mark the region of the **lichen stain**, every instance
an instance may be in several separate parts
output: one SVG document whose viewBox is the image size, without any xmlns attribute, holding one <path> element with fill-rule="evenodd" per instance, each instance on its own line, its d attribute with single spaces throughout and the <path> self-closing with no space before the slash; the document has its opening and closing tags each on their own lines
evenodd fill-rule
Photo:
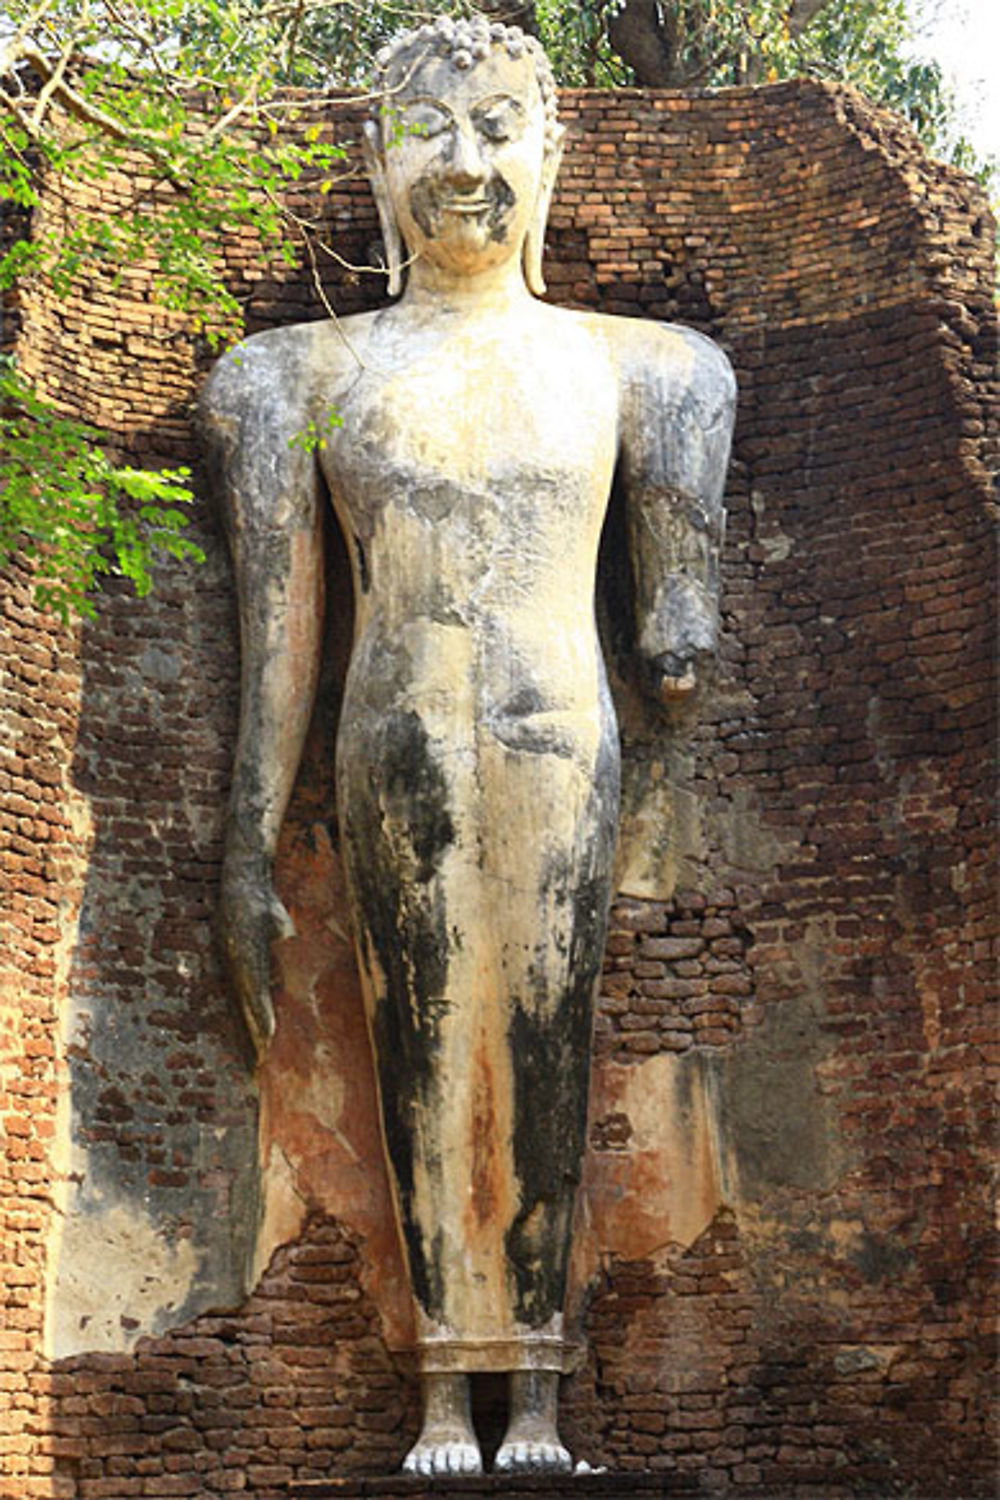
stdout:
<svg viewBox="0 0 1000 1500">
<path fill-rule="evenodd" d="M 471 1131 L 472 1162 L 470 1192 L 470 1209 L 480 1230 L 493 1220 L 498 1210 L 499 1186 L 497 1179 L 499 1168 L 496 1145 L 496 1107 L 493 1071 L 482 1044 L 475 1057 L 475 1080 L 473 1088 Z"/>
<path fill-rule="evenodd" d="M 159 1226 L 143 1215 L 133 1202 L 103 1203 L 85 1200 L 81 1194 L 81 1206 L 68 1213 L 54 1257 L 56 1268 L 50 1282 L 46 1312 L 46 1354 L 54 1360 L 94 1352 L 120 1353 L 129 1350 L 142 1336 L 159 1333 L 170 1327 L 189 1296 L 199 1268 L 199 1254 L 190 1240 L 179 1237 L 171 1244 Z"/>
</svg>

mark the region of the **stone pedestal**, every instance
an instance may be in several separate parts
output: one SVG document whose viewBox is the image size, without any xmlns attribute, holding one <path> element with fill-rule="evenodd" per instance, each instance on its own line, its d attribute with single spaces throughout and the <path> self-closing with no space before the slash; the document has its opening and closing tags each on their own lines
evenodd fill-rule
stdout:
<svg viewBox="0 0 1000 1500">
<path fill-rule="evenodd" d="M 322 1481 L 305 1481 L 289 1486 L 289 1500 L 374 1500 L 435 1500 L 447 1497 L 464 1500 L 481 1500 L 493 1496 L 503 1496 L 510 1500 L 536 1496 L 548 1500 L 622 1500 L 642 1496 L 678 1496 L 695 1494 L 700 1489 L 696 1477 L 689 1475 L 616 1472 L 580 1474 L 523 1476 L 484 1475 L 475 1477 L 423 1478 L 399 1475 L 382 1478 L 339 1478 Z"/>
</svg>

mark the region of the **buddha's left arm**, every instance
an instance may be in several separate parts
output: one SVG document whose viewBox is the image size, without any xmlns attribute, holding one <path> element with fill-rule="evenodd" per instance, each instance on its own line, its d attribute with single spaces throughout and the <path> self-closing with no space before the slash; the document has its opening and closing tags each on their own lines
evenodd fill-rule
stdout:
<svg viewBox="0 0 1000 1500">
<path fill-rule="evenodd" d="M 712 342 L 687 328 L 639 324 L 625 360 L 622 420 L 621 468 L 628 510 L 628 532 L 636 596 L 637 647 L 654 691 L 666 701 L 690 695 L 716 651 L 719 613 L 719 568 L 724 529 L 723 495 L 735 413 L 736 384 L 727 358 Z"/>
</svg>

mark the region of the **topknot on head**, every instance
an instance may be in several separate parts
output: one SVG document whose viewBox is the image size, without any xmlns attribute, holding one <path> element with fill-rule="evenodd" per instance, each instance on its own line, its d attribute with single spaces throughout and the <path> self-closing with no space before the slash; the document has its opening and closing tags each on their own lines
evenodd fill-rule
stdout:
<svg viewBox="0 0 1000 1500">
<path fill-rule="evenodd" d="M 558 127 L 556 85 L 549 60 L 539 42 L 518 27 L 477 15 L 469 18 L 445 16 L 398 34 L 376 53 L 372 112 L 376 117 L 382 113 L 382 100 L 426 59 L 437 57 L 449 59 L 455 71 L 466 71 L 488 56 L 494 48 L 503 48 L 512 60 L 527 56 L 532 62 L 545 114 L 546 148 L 555 147 L 561 132 Z"/>
</svg>

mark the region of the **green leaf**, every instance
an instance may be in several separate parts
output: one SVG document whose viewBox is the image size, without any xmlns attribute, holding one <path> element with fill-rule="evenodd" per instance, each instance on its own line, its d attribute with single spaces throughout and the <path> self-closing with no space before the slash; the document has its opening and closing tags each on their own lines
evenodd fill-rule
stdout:
<svg viewBox="0 0 1000 1500">
<path fill-rule="evenodd" d="M 6 564 L 15 550 L 26 553 L 35 565 L 37 601 L 67 620 L 73 615 L 94 616 L 93 592 L 100 577 L 111 573 L 131 579 L 139 595 L 149 591 L 157 557 L 165 555 L 181 560 L 203 561 L 203 550 L 183 534 L 190 521 L 183 508 L 193 502 L 188 468 L 155 471 L 117 465 L 110 459 L 93 427 L 63 418 L 24 383 L 10 358 L 0 359 L 0 447 L 4 455 L 0 470 L 0 567 Z"/>
</svg>

